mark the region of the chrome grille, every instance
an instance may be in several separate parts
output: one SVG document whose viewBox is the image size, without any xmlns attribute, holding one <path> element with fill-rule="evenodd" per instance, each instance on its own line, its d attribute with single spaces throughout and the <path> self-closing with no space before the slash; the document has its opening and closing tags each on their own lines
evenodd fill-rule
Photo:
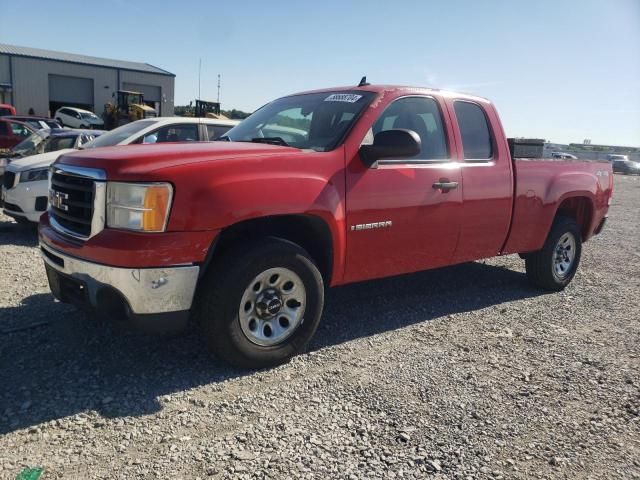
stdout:
<svg viewBox="0 0 640 480">
<path fill-rule="evenodd" d="M 99 232 L 104 226 L 104 193 L 105 181 L 99 181 L 104 179 L 104 171 L 63 165 L 56 165 L 51 169 L 49 196 L 49 214 L 52 226 L 63 233 L 81 239 L 87 239 Z M 96 214 L 96 207 L 102 211 Z"/>
</svg>

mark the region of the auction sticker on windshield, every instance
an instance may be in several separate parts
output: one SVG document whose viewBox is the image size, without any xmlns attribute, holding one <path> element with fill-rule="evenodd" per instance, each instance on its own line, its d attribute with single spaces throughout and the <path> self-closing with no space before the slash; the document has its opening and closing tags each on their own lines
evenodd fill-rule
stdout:
<svg viewBox="0 0 640 480">
<path fill-rule="evenodd" d="M 351 94 L 333 94 L 324 99 L 324 101 L 342 102 L 353 103 L 357 102 L 363 95 Z"/>
</svg>

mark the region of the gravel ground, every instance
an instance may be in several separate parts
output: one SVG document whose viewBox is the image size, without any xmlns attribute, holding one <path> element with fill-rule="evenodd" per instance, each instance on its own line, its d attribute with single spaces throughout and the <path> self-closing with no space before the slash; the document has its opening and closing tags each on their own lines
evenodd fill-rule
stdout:
<svg viewBox="0 0 640 480">
<path fill-rule="evenodd" d="M 640 478 L 640 253 L 640 177 L 616 177 L 614 200 L 606 230 L 585 246 L 581 267 L 572 285 L 560 294 L 544 294 L 528 286 L 520 258 L 510 256 L 412 275 L 337 288 L 329 292 L 324 319 L 309 352 L 278 368 L 257 372 L 234 370 L 210 357 L 197 330 L 173 337 L 152 337 L 116 332 L 51 299 L 33 234 L 0 215 L 0 478 L 14 479 L 25 466 L 45 467 L 43 478 L 316 478 L 320 479 L 421 478 Z"/>
</svg>

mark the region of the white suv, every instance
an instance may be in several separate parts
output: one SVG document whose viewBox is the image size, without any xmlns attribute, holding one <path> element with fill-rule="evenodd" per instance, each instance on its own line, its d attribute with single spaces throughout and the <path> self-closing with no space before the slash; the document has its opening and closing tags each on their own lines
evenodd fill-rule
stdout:
<svg viewBox="0 0 640 480">
<path fill-rule="evenodd" d="M 205 118 L 173 117 L 161 117 L 150 119 L 143 119 L 124 125 L 102 135 L 78 148 L 84 149 L 141 143 L 204 141 L 216 140 L 239 122 L 234 120 L 221 120 Z M 74 151 L 70 149 L 30 156 L 11 162 L 7 168 L 1 193 L 5 212 L 20 222 L 30 221 L 37 222 L 47 206 L 48 190 L 48 169 L 60 155 Z"/>
<path fill-rule="evenodd" d="M 104 128 L 104 121 L 94 113 L 86 110 L 72 107 L 62 107 L 56 111 L 54 117 L 61 125 L 76 128 L 83 128 L 87 129 L 100 128 Z"/>
</svg>

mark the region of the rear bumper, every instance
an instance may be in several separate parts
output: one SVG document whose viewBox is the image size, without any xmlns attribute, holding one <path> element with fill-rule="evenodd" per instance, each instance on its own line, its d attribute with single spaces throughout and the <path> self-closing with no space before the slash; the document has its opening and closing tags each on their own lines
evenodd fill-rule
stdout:
<svg viewBox="0 0 640 480">
<path fill-rule="evenodd" d="M 41 242 L 41 252 L 46 267 L 50 288 L 55 297 L 66 303 L 71 303 L 83 309 L 88 308 L 107 315 L 115 320 L 125 320 L 139 329 L 150 331 L 161 331 L 176 330 L 186 325 L 196 288 L 199 272 L 199 266 L 179 266 L 156 268 L 121 268 L 91 262 L 67 255 Z"/>
</svg>

